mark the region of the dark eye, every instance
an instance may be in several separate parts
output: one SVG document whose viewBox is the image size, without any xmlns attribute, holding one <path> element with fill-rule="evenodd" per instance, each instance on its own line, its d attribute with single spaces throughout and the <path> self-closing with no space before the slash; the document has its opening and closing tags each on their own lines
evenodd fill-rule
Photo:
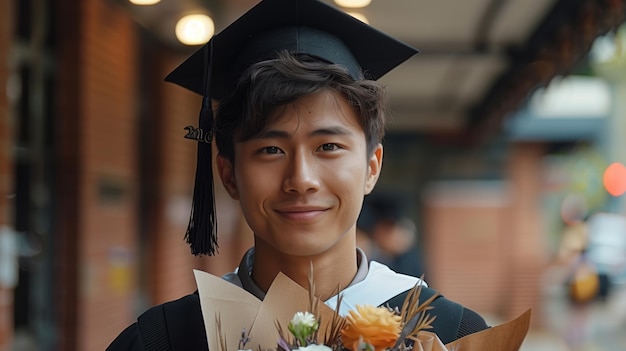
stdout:
<svg viewBox="0 0 626 351">
<path fill-rule="evenodd" d="M 326 143 L 321 146 L 321 149 L 324 151 L 333 151 L 337 149 L 339 149 L 338 148 L 337 144 L 331 143 Z"/>
<path fill-rule="evenodd" d="M 276 154 L 280 152 L 280 149 L 278 147 L 272 146 L 268 146 L 263 149 L 263 153 L 264 152 L 268 154 Z"/>
</svg>

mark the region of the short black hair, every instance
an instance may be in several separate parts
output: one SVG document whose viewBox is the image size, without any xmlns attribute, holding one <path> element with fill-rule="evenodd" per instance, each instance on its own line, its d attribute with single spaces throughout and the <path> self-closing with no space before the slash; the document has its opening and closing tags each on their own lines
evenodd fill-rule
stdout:
<svg viewBox="0 0 626 351">
<path fill-rule="evenodd" d="M 388 107 L 384 88 L 379 82 L 366 79 L 355 80 L 343 66 L 329 63 L 308 55 L 295 55 L 284 51 L 279 53 L 276 58 L 259 62 L 249 67 L 242 75 L 233 92 L 219 104 L 216 114 L 215 136 L 219 154 L 232 161 L 234 160 L 234 143 L 248 140 L 261 132 L 270 121 L 271 114 L 278 108 L 286 105 L 304 96 L 324 90 L 334 91 L 342 95 L 356 111 L 366 137 L 368 158 L 383 138 Z"/>
</svg>

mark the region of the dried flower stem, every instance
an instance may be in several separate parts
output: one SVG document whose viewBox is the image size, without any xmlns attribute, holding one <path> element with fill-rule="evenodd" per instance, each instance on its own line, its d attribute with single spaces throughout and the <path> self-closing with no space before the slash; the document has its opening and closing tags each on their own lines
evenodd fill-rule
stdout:
<svg viewBox="0 0 626 351">
<path fill-rule="evenodd" d="M 310 261 L 310 264 L 308 276 L 308 284 L 309 290 L 308 288 L 309 296 L 309 312 L 313 313 L 314 315 L 318 315 L 318 310 L 319 298 L 315 296 L 315 292 L 316 286 L 315 288 L 314 273 L 313 263 L 314 262 Z"/>
<path fill-rule="evenodd" d="M 341 346 L 340 336 L 341 338 L 341 332 L 345 325 L 345 319 L 340 316 L 338 312 L 343 299 L 343 294 L 338 294 L 337 302 L 335 311 L 328 327 L 324 334 L 325 335 L 324 344 L 329 346 L 335 349 L 335 346 Z"/>
<path fill-rule="evenodd" d="M 432 328 L 431 324 L 436 318 L 436 316 L 431 316 L 425 312 L 434 308 L 430 304 L 439 296 L 438 292 L 425 301 L 420 304 L 419 299 L 422 289 L 422 285 L 418 283 L 410 290 L 404 301 L 400 312 L 403 328 L 396 344 L 394 348 L 398 348 L 402 342 L 407 338 L 415 340 L 415 336 L 419 331 Z M 423 280 L 423 274 L 420 279 Z"/>
</svg>

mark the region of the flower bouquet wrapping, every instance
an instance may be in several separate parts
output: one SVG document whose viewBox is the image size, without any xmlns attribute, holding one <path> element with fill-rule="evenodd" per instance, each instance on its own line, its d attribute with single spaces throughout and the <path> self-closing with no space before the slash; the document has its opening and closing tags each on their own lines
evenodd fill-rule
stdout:
<svg viewBox="0 0 626 351">
<path fill-rule="evenodd" d="M 401 309 L 363 305 L 358 305 L 344 317 L 335 312 L 341 303 L 341 294 L 338 298 L 335 310 L 318 300 L 314 295 L 313 279 L 310 275 L 308 290 L 302 287 L 283 274 L 277 276 L 262 302 L 246 291 L 218 277 L 201 271 L 194 270 L 209 347 L 210 351 L 232 351 L 241 350 L 264 351 L 268 350 L 285 351 L 297 350 L 316 351 L 469 351 L 488 350 L 511 351 L 518 350 L 528 330 L 530 319 L 530 310 L 511 321 L 465 337 L 444 345 L 434 333 L 427 331 L 435 317 L 428 313 L 433 308 L 429 305 L 436 295 L 420 304 L 417 299 L 421 290 L 421 285 L 416 285 L 409 293 Z"/>
</svg>

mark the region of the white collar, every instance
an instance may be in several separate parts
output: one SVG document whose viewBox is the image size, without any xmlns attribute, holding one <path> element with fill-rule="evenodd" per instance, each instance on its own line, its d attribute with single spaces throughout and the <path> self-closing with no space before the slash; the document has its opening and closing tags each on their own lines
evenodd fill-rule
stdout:
<svg viewBox="0 0 626 351">
<path fill-rule="evenodd" d="M 359 262 L 355 277 L 348 287 L 339 293 L 343 296 L 339 314 L 345 316 L 349 310 L 355 309 L 356 305 L 370 305 L 379 306 L 396 296 L 412 288 L 418 284 L 427 286 L 426 282 L 418 278 L 394 272 L 386 265 L 373 261 L 368 263 L 366 254 L 358 247 L 357 252 Z M 254 259 L 254 248 L 250 248 L 243 256 L 239 266 L 236 270 L 223 276 L 224 279 L 244 289 L 262 300 L 266 295 L 256 284 L 251 277 Z M 335 310 L 336 307 L 337 296 L 333 296 L 324 303 Z"/>
<path fill-rule="evenodd" d="M 415 277 L 397 273 L 393 271 L 385 265 L 371 260 L 367 276 L 362 280 L 349 286 L 339 293 L 343 296 L 339 312 L 340 316 L 345 316 L 351 310 L 355 310 L 357 305 L 367 305 L 380 306 L 394 297 L 418 285 L 427 286 L 426 282 L 420 279 Z M 337 301 L 338 296 L 333 296 L 324 303 L 335 310 Z"/>
</svg>

